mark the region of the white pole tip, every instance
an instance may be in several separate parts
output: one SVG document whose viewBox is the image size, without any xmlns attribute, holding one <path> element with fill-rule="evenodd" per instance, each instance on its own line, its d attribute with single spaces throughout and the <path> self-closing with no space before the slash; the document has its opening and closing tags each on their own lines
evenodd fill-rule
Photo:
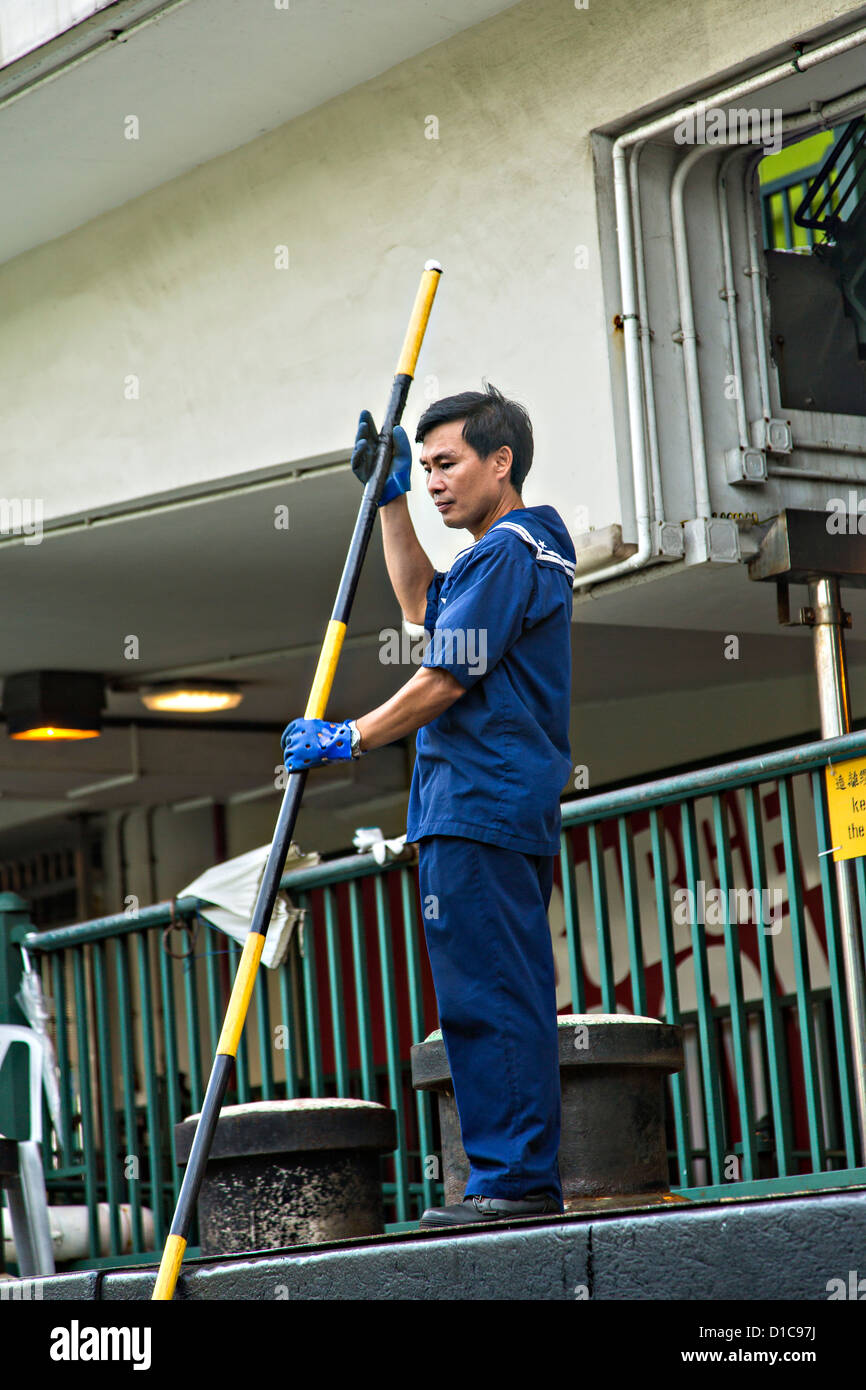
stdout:
<svg viewBox="0 0 866 1390">
<path fill-rule="evenodd" d="M 442 272 L 442 266 L 438 261 L 430 259 L 426 262 L 424 269 L 427 271 L 435 271 Z"/>
</svg>

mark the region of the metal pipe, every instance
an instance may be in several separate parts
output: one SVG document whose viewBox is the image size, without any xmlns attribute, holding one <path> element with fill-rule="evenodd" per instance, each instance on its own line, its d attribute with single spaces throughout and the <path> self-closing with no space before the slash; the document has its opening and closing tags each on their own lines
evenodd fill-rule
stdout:
<svg viewBox="0 0 866 1390">
<path fill-rule="evenodd" d="M 692 168 L 697 161 L 713 151 L 713 147 L 699 146 L 691 151 L 680 161 L 671 184 L 670 202 L 678 301 L 679 306 L 687 409 L 695 499 L 695 517 L 707 520 L 711 514 L 707 458 L 704 440 L 699 369 L 684 208 L 684 185 Z"/>
<path fill-rule="evenodd" d="M 59 951 L 85 943 L 141 932 L 191 918 L 207 904 L 202 898 L 188 896 L 139 908 L 134 915 L 126 911 L 64 927 L 29 932 L 21 942 L 26 950 L 44 952 Z M 359 853 L 284 873 L 278 885 L 279 890 L 292 894 L 387 872 L 404 861 L 388 861 L 381 866 L 372 852 Z"/>
<path fill-rule="evenodd" d="M 666 133 L 690 117 L 705 114 L 707 110 L 731 103 L 776 81 L 802 74 L 807 69 L 866 43 L 866 25 L 837 40 L 820 46 L 808 54 L 802 54 L 744 80 L 652 120 L 623 134 L 616 142 L 625 145 Z"/>
<path fill-rule="evenodd" d="M 838 483 L 862 485 L 864 481 L 863 474 L 857 475 L 842 474 L 838 475 L 819 470 L 810 470 L 783 466 L 767 467 L 767 473 L 769 477 L 787 477 L 833 483 Z"/>
<path fill-rule="evenodd" d="M 642 384 L 646 406 L 645 419 L 649 449 L 653 507 L 653 522 L 664 520 L 664 506 L 651 354 L 651 332 L 649 319 L 638 173 L 639 159 L 645 144 L 641 140 L 633 149 L 629 163 L 629 181 L 632 209 L 639 319 L 638 321 L 643 373 Z"/>
<path fill-rule="evenodd" d="M 812 625 L 822 733 L 828 739 L 850 733 L 851 712 L 839 580 L 835 577 L 823 577 L 809 582 L 809 604 L 814 614 Z M 850 1027 L 861 1147 L 861 1161 L 866 1161 L 866 990 L 862 944 L 852 861 L 844 858 L 835 862 L 843 956 L 845 964 L 845 988 Z"/>
<path fill-rule="evenodd" d="M 581 582 L 589 578 L 593 584 L 612 577 L 623 575 L 643 566 L 652 554 L 645 442 L 644 401 L 641 385 L 641 363 L 630 208 L 625 164 L 627 145 L 635 142 L 628 136 L 621 136 L 615 141 L 613 149 L 613 172 L 622 305 L 621 317 L 623 324 L 628 408 L 636 521 L 638 534 L 638 550 L 625 560 L 605 567 L 589 576 L 581 576 Z M 575 587 L 581 587 L 575 577 Z"/>
<path fill-rule="evenodd" d="M 801 448 L 809 452 L 821 453 L 826 452 L 860 458 L 866 457 L 866 447 L 841 441 L 823 440 L 793 440 L 794 448 Z M 830 481 L 834 480 L 833 475 L 826 475 L 822 473 L 820 476 Z M 863 482 L 862 474 L 857 480 Z"/>
<path fill-rule="evenodd" d="M 152 904 L 158 901 L 157 878 L 157 861 L 155 849 L 155 841 L 153 819 L 157 808 L 152 804 L 145 809 L 144 818 L 149 900 Z"/>
<path fill-rule="evenodd" d="M 89 1241 L 90 1227 L 88 1206 L 82 1205 L 51 1205 L 48 1210 L 54 1259 L 58 1263 L 87 1259 L 91 1254 Z M 115 1253 L 132 1253 L 137 1249 L 133 1227 L 132 1206 L 123 1202 L 116 1207 L 121 1228 L 121 1244 L 119 1252 L 112 1252 L 110 1234 L 110 1204 L 102 1201 L 98 1205 L 98 1254 L 103 1257 Z M 154 1240 L 153 1210 L 144 1206 L 141 1212 L 144 1224 L 143 1237 L 148 1249 Z M 7 1262 L 16 1260 L 16 1248 L 14 1234 L 4 1231 L 4 1254 Z"/>
<path fill-rule="evenodd" d="M 762 416 L 768 420 L 771 415 L 769 384 L 769 370 L 764 319 L 764 308 L 765 298 L 760 280 L 767 275 L 763 247 L 759 238 L 753 191 L 749 186 L 754 171 L 763 156 L 758 152 L 747 160 L 744 175 L 745 186 L 744 197 L 747 245 L 749 252 L 749 264 L 745 271 L 750 280 L 761 410 Z"/>
<path fill-rule="evenodd" d="M 128 862 L 126 857 L 125 840 L 125 826 L 130 814 L 127 810 L 119 814 L 116 824 L 116 835 L 118 866 L 118 879 L 120 891 L 120 901 L 125 903 L 127 895 L 128 883 Z"/>
<path fill-rule="evenodd" d="M 748 449 L 751 443 L 749 435 L 744 396 L 744 384 L 736 304 L 736 292 L 733 266 L 727 198 L 727 175 L 729 167 L 744 154 L 741 149 L 733 149 L 720 162 L 717 172 L 717 199 L 722 247 L 724 286 L 722 294 L 726 302 L 728 321 L 732 370 L 736 384 L 735 398 L 739 444 L 742 449 Z"/>
</svg>

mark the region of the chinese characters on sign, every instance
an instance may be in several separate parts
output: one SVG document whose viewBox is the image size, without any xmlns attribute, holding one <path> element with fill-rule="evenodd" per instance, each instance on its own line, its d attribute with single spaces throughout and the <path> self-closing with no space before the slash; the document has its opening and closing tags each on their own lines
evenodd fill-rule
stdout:
<svg viewBox="0 0 866 1390">
<path fill-rule="evenodd" d="M 825 770 L 831 837 L 834 848 L 833 859 L 837 861 L 866 855 L 866 763 L 861 759 L 853 759 L 848 761 L 829 766 Z"/>
</svg>

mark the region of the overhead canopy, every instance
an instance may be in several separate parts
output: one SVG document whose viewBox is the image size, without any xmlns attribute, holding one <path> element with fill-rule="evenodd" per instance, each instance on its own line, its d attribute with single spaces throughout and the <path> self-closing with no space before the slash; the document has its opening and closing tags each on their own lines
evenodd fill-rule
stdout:
<svg viewBox="0 0 866 1390">
<path fill-rule="evenodd" d="M 284 8 L 238 0 L 121 0 L 0 70 L 0 141 L 3 151 L 4 216 L 0 225 L 0 263 L 52 239 L 308 111 L 463 30 L 511 6 L 499 0 L 409 0 L 293 0 Z M 137 119 L 138 139 L 128 139 L 130 115 Z"/>
</svg>

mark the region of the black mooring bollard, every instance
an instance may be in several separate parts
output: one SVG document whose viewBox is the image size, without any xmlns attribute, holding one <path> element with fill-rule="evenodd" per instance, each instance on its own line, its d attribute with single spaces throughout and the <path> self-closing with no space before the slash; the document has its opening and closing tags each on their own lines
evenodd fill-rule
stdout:
<svg viewBox="0 0 866 1390">
<path fill-rule="evenodd" d="M 201 1253 L 209 1255 L 278 1248 L 383 1233 L 380 1155 L 396 1148 L 396 1119 L 394 1111 L 373 1102 L 352 1099 L 326 1098 L 267 1101 L 222 1108 L 198 1201 Z M 175 1127 L 178 1163 L 187 1162 L 198 1118 L 194 1115 Z"/>
<path fill-rule="evenodd" d="M 562 1126 L 559 1162 L 565 1208 L 585 1206 L 588 1199 L 663 1197 L 670 1193 L 663 1088 L 665 1075 L 681 1070 L 684 1061 L 681 1026 L 633 1015 L 587 1014 L 558 1016 L 562 1099 Z M 462 1201 L 470 1169 L 463 1146 L 448 1060 L 439 1030 L 411 1051 L 413 1086 L 437 1092 L 442 1143 L 442 1161 L 446 1205 Z M 491 1085 L 499 1084 L 499 1079 L 491 1076 Z"/>
</svg>

